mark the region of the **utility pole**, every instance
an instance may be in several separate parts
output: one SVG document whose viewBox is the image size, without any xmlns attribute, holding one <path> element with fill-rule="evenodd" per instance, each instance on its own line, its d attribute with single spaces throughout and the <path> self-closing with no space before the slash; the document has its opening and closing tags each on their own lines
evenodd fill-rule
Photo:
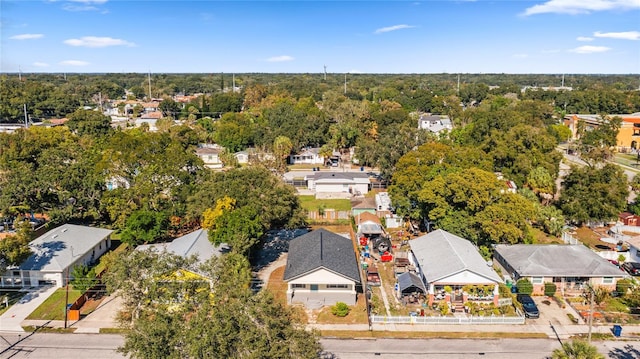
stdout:
<svg viewBox="0 0 640 359">
<path fill-rule="evenodd" d="M 65 308 L 64 306 L 65 313 L 64 326 L 65 330 L 67 328 L 68 314 L 68 306 L 69 286 L 69 267 L 67 267 L 65 281 L 66 279 L 65 300 Z"/>
<path fill-rule="evenodd" d="M 25 128 L 28 128 L 28 117 L 26 104 L 27 103 L 23 104 L 24 115 L 25 121 Z"/>
<path fill-rule="evenodd" d="M 232 74 L 232 92 L 235 93 L 235 74 Z"/>
<path fill-rule="evenodd" d="M 21 72 L 21 68 L 19 65 L 19 81 L 22 81 Z"/>
<path fill-rule="evenodd" d="M 348 93 L 347 92 L 347 75 L 345 72 L 344 79 L 344 94 Z"/>
<path fill-rule="evenodd" d="M 100 110 L 102 113 L 103 109 L 103 106 L 102 101 L 101 92 L 99 92 L 99 100 Z"/>
<path fill-rule="evenodd" d="M 328 66 L 324 65 L 324 81 L 328 80 L 327 79 L 327 73 L 326 69 L 327 71 L 327 67 Z"/>
<path fill-rule="evenodd" d="M 457 79 L 457 93 L 459 97 L 460 85 L 460 74 L 458 74 Z"/>
<path fill-rule="evenodd" d="M 151 88 L 151 82 L 150 71 L 149 69 L 148 80 L 149 96 L 149 101 L 153 100 L 152 99 Z"/>
<path fill-rule="evenodd" d="M 594 296 L 595 292 L 593 288 L 590 285 L 587 287 L 590 291 L 590 309 L 588 333 L 588 343 L 591 343 L 592 331 L 593 316 L 594 306 Z"/>
</svg>

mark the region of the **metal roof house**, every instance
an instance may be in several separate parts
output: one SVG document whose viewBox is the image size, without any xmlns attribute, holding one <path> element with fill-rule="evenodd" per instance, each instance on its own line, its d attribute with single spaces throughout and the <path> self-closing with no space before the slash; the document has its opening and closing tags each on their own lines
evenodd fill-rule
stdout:
<svg viewBox="0 0 640 359">
<path fill-rule="evenodd" d="M 493 286 L 493 300 L 497 304 L 498 294 L 498 284 L 503 282 L 498 275 L 479 253 L 474 245 L 469 241 L 446 231 L 439 229 L 409 241 L 411 252 L 409 256 L 409 262 L 416 267 L 416 271 L 426 285 L 428 290 L 430 305 L 434 298 L 439 300 L 439 296 L 453 295 L 452 302 L 465 300 L 462 288 L 467 285 L 484 286 Z M 443 289 L 447 286 L 453 288 L 453 293 L 443 293 Z"/>
<path fill-rule="evenodd" d="M 28 244 L 33 254 L 17 268 L 9 268 L 0 279 L 0 286 L 7 287 L 34 287 L 44 285 L 53 284 L 58 287 L 62 287 L 66 284 L 69 272 L 77 265 L 89 265 L 95 261 L 108 250 L 111 244 L 110 237 L 112 230 L 78 225 L 66 224 L 49 231 Z"/>
<path fill-rule="evenodd" d="M 320 171 L 310 175 L 306 176 L 307 184 L 309 190 L 314 190 L 316 194 L 316 198 L 350 198 L 353 196 L 363 196 L 368 193 L 371 182 L 368 175 L 362 172 L 352 172 Z"/>
<path fill-rule="evenodd" d="M 289 304 L 301 303 L 308 307 L 320 307 L 324 305 L 333 305 L 337 302 L 343 302 L 349 305 L 355 305 L 357 298 L 357 287 L 361 285 L 361 276 L 353 244 L 350 239 L 323 229 L 318 229 L 298 237 L 290 241 L 287 261 L 284 274 L 284 281 L 288 283 L 287 298 Z"/>
<path fill-rule="evenodd" d="M 583 245 L 559 245 L 555 244 L 541 245 L 519 244 L 515 245 L 497 245 L 494 254 L 494 261 L 504 269 L 503 273 L 507 273 L 516 281 L 522 278 L 527 278 L 532 282 L 534 289 L 534 294 L 544 294 L 544 282 L 554 282 L 561 293 L 575 291 L 582 291 L 583 286 L 587 284 L 605 287 L 611 290 L 615 289 L 617 280 L 627 277 L 626 273 Z"/>
</svg>

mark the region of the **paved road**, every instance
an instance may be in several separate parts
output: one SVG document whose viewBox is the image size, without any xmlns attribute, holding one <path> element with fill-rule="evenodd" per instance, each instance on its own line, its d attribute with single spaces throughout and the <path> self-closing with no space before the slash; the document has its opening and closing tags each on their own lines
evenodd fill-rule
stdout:
<svg viewBox="0 0 640 359">
<path fill-rule="evenodd" d="M 557 340 L 549 339 L 408 339 L 363 339 L 359 340 L 347 339 L 322 339 L 321 342 L 326 351 L 324 358 L 356 359 L 363 358 L 396 358 L 400 357 L 404 359 L 423 358 L 440 358 L 453 359 L 478 357 L 496 359 L 539 359 L 549 357 L 555 348 L 559 348 L 560 344 Z M 594 343 L 606 358 L 625 359 L 640 358 L 640 342 L 607 341 Z"/>
<path fill-rule="evenodd" d="M 327 339 L 320 340 L 326 352 L 324 357 L 345 359 L 358 358 L 394 358 L 401 357 L 405 359 L 422 358 L 444 358 L 451 359 L 477 357 L 496 359 L 516 358 L 521 359 L 538 359 L 548 357 L 554 349 L 560 347 L 560 342 L 552 339 L 385 339 Z M 34 359 L 66 358 L 119 359 L 125 357 L 114 350 L 123 344 L 123 337 L 119 335 L 99 334 L 63 334 L 41 333 L 20 335 L 13 333 L 0 333 L 0 359 L 14 359 L 29 358 Z M 640 341 L 605 341 L 594 343 L 607 358 L 622 359 L 640 358 Z"/>
</svg>

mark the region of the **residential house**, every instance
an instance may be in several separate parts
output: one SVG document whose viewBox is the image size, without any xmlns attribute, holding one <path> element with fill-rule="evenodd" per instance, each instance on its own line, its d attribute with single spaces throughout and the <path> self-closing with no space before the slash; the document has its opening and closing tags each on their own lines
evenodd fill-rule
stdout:
<svg viewBox="0 0 640 359">
<path fill-rule="evenodd" d="M 239 164 L 248 164 L 249 162 L 249 152 L 247 151 L 239 151 L 234 154 L 234 156 Z"/>
<path fill-rule="evenodd" d="M 487 261 L 481 256 L 474 245 L 469 241 L 446 231 L 439 229 L 409 241 L 410 249 L 409 262 L 416 267 L 416 273 L 422 280 L 427 290 L 429 305 L 433 304 L 434 300 L 445 300 L 453 306 L 460 306 L 468 300 L 478 300 L 491 301 L 497 305 L 499 293 L 498 286 L 502 280 Z M 473 292 L 466 289 L 473 286 Z"/>
<path fill-rule="evenodd" d="M 424 114 L 419 117 L 418 122 L 418 128 L 421 129 L 428 130 L 433 133 L 439 133 L 445 130 L 449 131 L 453 128 L 452 123 L 449 117 L 445 115 L 440 115 Z"/>
<path fill-rule="evenodd" d="M 319 148 L 306 148 L 296 154 L 290 155 L 288 158 L 288 163 L 292 165 L 299 164 L 313 164 L 324 165 L 324 157 L 319 154 Z"/>
<path fill-rule="evenodd" d="M 202 264 L 213 257 L 217 257 L 229 250 L 229 246 L 225 244 L 215 245 L 208 239 L 208 229 L 200 229 L 186 235 L 176 238 L 172 241 L 167 243 L 156 243 L 144 245 L 139 245 L 135 250 L 143 250 L 164 251 L 178 255 L 185 258 L 196 256 L 198 263 Z"/>
<path fill-rule="evenodd" d="M 624 225 L 633 226 L 640 226 L 640 216 L 638 216 L 628 212 L 623 212 L 619 214 L 619 222 L 623 223 Z"/>
<path fill-rule="evenodd" d="M 208 147 L 200 147 L 196 149 L 196 154 L 204 163 L 205 167 L 212 169 L 220 169 L 224 167 L 224 166 L 220 158 L 220 154 L 222 153 L 222 148 L 218 146 L 214 147 L 206 146 Z"/>
<path fill-rule="evenodd" d="M 146 123 L 148 125 L 149 129 L 150 132 L 154 132 L 158 130 L 156 126 L 157 121 L 161 118 L 162 118 L 162 113 L 158 111 L 156 112 L 151 112 L 142 114 L 140 117 L 135 119 L 135 127 L 139 127 Z"/>
<path fill-rule="evenodd" d="M 349 305 L 354 305 L 357 300 L 358 289 L 361 285 L 361 277 L 353 243 L 350 239 L 323 229 L 318 229 L 298 237 L 290 241 L 288 255 L 284 275 L 284 280 L 287 284 L 287 300 L 289 304 L 301 303 L 309 307 L 316 307 L 324 305 L 333 305 L 338 302 L 343 302 Z"/>
<path fill-rule="evenodd" d="M 17 268 L 9 268 L 0 278 L 0 287 L 35 287 L 52 284 L 60 288 L 66 285 L 69 274 L 75 266 L 92 264 L 109 249 L 111 244 L 110 237 L 112 230 L 78 225 L 66 224 L 49 231 L 29 243 L 32 255 Z"/>
<path fill-rule="evenodd" d="M 374 198 L 366 197 L 361 200 L 357 202 L 352 204 L 352 216 L 355 217 L 361 214 L 365 213 L 369 213 L 375 216 L 376 212 L 376 204 Z"/>
<path fill-rule="evenodd" d="M 629 253 L 628 260 L 629 262 L 633 262 L 640 263 L 640 236 L 635 236 L 630 238 L 626 241 L 629 246 Z"/>
<path fill-rule="evenodd" d="M 560 245 L 556 244 L 540 245 L 519 244 L 513 245 L 506 245 L 502 244 L 495 247 L 494 256 L 494 262 L 503 268 L 503 273 L 508 275 L 516 281 L 522 278 L 526 278 L 533 284 L 534 294 L 544 294 L 544 283 L 550 282 L 555 283 L 558 291 L 563 294 L 581 294 L 585 285 L 603 287 L 609 290 L 615 290 L 617 280 L 627 277 L 627 274 L 593 251 L 582 245 Z"/>
<path fill-rule="evenodd" d="M 325 172 L 319 171 L 305 177 L 307 184 L 309 190 L 313 190 L 316 194 L 316 198 L 349 198 L 353 196 L 363 196 L 369 191 L 370 183 L 369 177 L 366 173 L 358 172 L 343 172 L 327 171 Z"/>
</svg>

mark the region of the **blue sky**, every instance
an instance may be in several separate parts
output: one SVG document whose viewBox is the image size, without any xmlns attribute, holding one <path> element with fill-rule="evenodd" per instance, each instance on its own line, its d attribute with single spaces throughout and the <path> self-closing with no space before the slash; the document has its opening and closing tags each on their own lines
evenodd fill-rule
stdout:
<svg viewBox="0 0 640 359">
<path fill-rule="evenodd" d="M 227 73 L 260 72 L 321 73 L 325 64 L 329 73 L 596 73 L 640 74 L 640 0 L 529 0 L 355 1 L 197 1 L 51 0 L 10 1 L 0 0 L 0 72 L 158 72 Z"/>
</svg>

